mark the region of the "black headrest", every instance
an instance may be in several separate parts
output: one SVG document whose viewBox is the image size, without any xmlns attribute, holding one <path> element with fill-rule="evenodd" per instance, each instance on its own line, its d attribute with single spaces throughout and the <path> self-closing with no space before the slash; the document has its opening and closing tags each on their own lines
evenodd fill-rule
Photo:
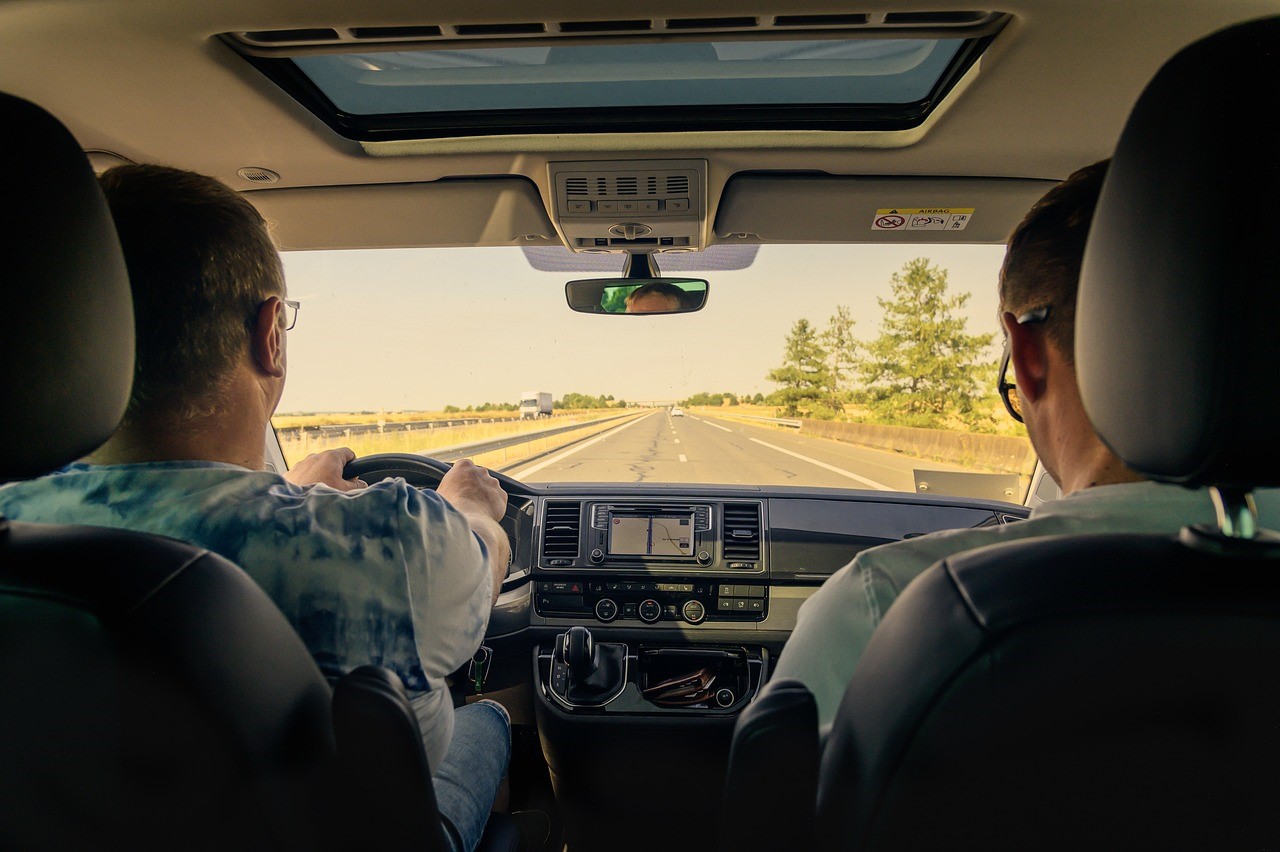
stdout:
<svg viewBox="0 0 1280 852">
<path fill-rule="evenodd" d="M 52 115 L 28 102 L 0 93 L 0 161 L 9 164 L 0 198 L 0 359 L 0 482 L 42 474 L 93 450 L 111 435 L 123 415 L 132 383 L 135 344 L 132 303 L 125 263 L 109 211 L 90 165 L 76 140 Z"/>
<path fill-rule="evenodd" d="M 1275 252 L 1280 240 L 1279 222 L 1268 210 L 1280 193 L 1279 136 L 1271 123 L 1280 107 L 1280 18 L 1268 18 L 1223 30 L 1181 51 L 1162 68 L 1140 97 L 1126 125 L 1106 177 L 1085 254 L 1078 303 L 1076 346 L 1077 371 L 1084 406 L 1101 439 L 1129 466 L 1152 479 L 1192 485 L 1212 484 L 1245 487 L 1280 485 L 1280 444 L 1273 435 L 1280 418 L 1280 372 L 1274 340 L 1280 315 L 1280 279 Z"/>
</svg>

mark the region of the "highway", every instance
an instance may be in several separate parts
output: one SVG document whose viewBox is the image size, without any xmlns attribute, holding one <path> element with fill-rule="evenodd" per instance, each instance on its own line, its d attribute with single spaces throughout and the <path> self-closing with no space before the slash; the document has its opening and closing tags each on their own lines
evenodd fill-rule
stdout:
<svg viewBox="0 0 1280 852">
<path fill-rule="evenodd" d="M 955 465 L 921 460 L 826 439 L 802 435 L 725 418 L 691 415 L 675 418 L 664 408 L 609 431 L 507 470 L 506 474 L 525 482 L 616 482 L 793 485 L 899 491 L 914 491 L 914 468 L 963 470 Z"/>
</svg>

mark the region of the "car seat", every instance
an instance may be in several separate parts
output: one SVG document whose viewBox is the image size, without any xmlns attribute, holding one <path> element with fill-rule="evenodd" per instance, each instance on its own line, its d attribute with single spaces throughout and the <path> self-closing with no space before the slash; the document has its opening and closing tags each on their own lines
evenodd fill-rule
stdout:
<svg viewBox="0 0 1280 852">
<path fill-rule="evenodd" d="M 331 689 L 297 635 L 267 596 L 235 565 L 198 547 L 161 537 L 117 530 L 10 522 L 0 516 L 0 848 L 25 850 L 119 848 L 247 849 L 446 848 L 417 721 L 395 676 L 374 666 L 355 670 Z M 7 268 L 0 280 L 0 482 L 40 475 L 90 452 L 109 437 L 126 408 L 134 365 L 133 312 L 126 269 L 107 207 L 85 156 L 71 134 L 47 112 L 18 98 L 0 94 L 0 151 L 14 167 L 5 182 L 0 247 Z M 516 849 L 521 841 L 510 822 L 492 821 L 483 849 Z"/>
<path fill-rule="evenodd" d="M 823 754 L 818 789 L 816 849 L 1271 848 L 1280 834 L 1280 537 L 1256 528 L 1250 489 L 1280 485 L 1280 396 L 1272 342 L 1280 305 L 1273 255 L 1275 224 L 1245 224 L 1246 212 L 1280 191 L 1275 132 L 1261 121 L 1280 107 L 1280 18 L 1231 27 L 1185 49 L 1166 64 L 1141 95 L 1120 138 L 1091 229 L 1079 291 L 1076 360 L 1083 403 L 1100 437 L 1128 466 L 1152 480 L 1210 489 L 1220 515 L 1217 528 L 1187 528 L 1175 536 L 1113 534 L 1046 537 L 984 548 L 948 558 L 916 579 L 885 615 L 850 681 Z"/>
</svg>

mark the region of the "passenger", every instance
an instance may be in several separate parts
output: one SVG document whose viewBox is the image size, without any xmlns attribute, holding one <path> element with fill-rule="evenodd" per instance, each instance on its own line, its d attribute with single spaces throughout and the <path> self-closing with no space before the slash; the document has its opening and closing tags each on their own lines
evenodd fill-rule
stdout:
<svg viewBox="0 0 1280 852">
<path fill-rule="evenodd" d="M 292 320 L 280 258 L 255 207 L 214 179 L 161 166 L 123 166 L 104 173 L 101 182 L 117 226 L 132 284 L 137 326 L 137 370 L 125 418 L 113 438 L 86 460 L 47 477 L 0 487 L 0 513 L 10 519 L 126 528 L 188 540 L 238 563 L 275 600 L 327 675 L 339 675 L 368 662 L 392 669 L 408 688 L 435 774 L 436 799 L 455 848 L 473 850 L 481 835 L 510 756 L 509 717 L 499 704 L 485 700 L 455 711 L 444 678 L 469 660 L 481 642 L 507 566 L 509 544 L 498 522 L 505 514 L 506 496 L 490 473 L 466 460 L 455 464 L 434 493 L 420 491 L 397 479 L 370 485 L 341 477 L 353 453 L 345 448 L 310 455 L 284 476 L 264 469 L 265 435 L 286 378 L 286 331 Z"/>
<path fill-rule="evenodd" d="M 684 306 L 685 294 L 679 287 L 661 282 L 655 282 L 636 288 L 625 297 L 626 313 L 664 313 L 677 312 Z"/>
<path fill-rule="evenodd" d="M 1174 534 L 1185 524 L 1214 524 L 1216 515 L 1207 492 L 1143 481 L 1104 446 L 1089 423 L 1079 395 L 1074 366 L 1075 303 L 1086 238 L 1108 163 L 1103 161 L 1075 172 L 1036 203 L 1011 235 L 999 279 L 1000 314 L 1017 389 L 1000 374 L 1001 393 L 1011 414 L 1024 421 L 1037 454 L 1066 496 L 1037 508 L 1028 520 L 1001 527 L 940 532 L 863 551 L 827 581 L 799 610 L 799 621 L 775 668 L 774 677 L 800 679 L 816 697 L 821 734 L 826 736 L 857 663 L 887 609 L 913 579 L 940 559 L 983 546 L 1044 535 L 1117 532 Z M 1276 528 L 1280 512 L 1273 492 L 1255 492 L 1263 526 Z"/>
</svg>

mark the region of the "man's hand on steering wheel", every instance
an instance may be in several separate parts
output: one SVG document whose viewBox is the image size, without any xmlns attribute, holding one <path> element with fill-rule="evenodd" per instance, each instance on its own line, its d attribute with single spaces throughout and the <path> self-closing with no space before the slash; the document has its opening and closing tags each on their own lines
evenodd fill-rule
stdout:
<svg viewBox="0 0 1280 852">
<path fill-rule="evenodd" d="M 301 486 L 317 484 L 323 484 L 341 491 L 349 491 L 367 487 L 367 483 L 359 478 L 343 479 L 344 467 L 356 457 L 351 448 L 341 447 L 312 454 L 303 459 L 283 474 L 284 478 L 293 484 Z"/>
<path fill-rule="evenodd" d="M 473 512 L 484 515 L 499 522 L 503 519 L 507 505 L 507 495 L 497 480 L 484 468 L 476 466 L 470 459 L 461 459 L 443 477 L 436 492 L 465 514 Z"/>
</svg>

